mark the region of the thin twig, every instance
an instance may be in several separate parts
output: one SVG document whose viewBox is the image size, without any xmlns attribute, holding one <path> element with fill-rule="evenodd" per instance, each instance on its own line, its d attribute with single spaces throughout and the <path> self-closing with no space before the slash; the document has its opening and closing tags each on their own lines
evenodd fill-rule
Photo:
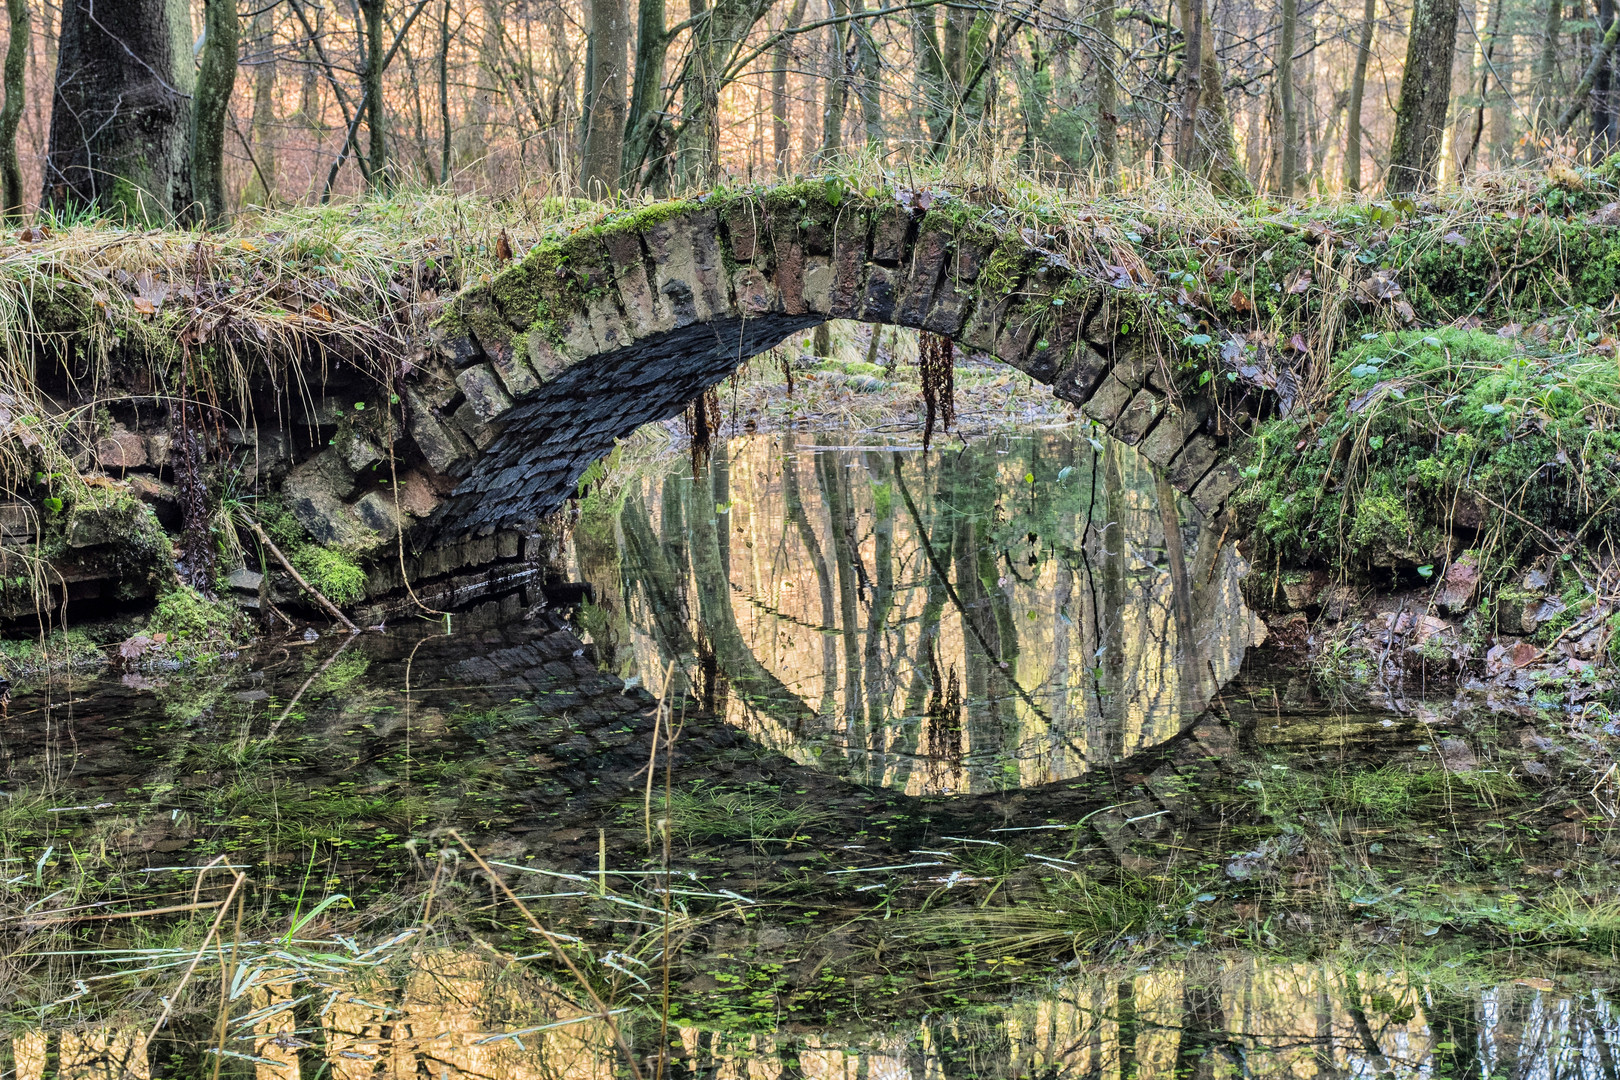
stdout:
<svg viewBox="0 0 1620 1080">
<path fill-rule="evenodd" d="M 329 614 L 352 634 L 360 633 L 359 628 L 334 604 L 300 574 L 274 543 L 260 524 L 255 521 L 248 521 L 249 526 L 263 545 L 290 575 L 301 589 L 315 599 Z"/>
</svg>

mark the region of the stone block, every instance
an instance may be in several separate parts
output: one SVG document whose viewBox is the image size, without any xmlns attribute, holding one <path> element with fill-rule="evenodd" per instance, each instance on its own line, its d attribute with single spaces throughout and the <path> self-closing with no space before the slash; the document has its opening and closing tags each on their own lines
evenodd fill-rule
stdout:
<svg viewBox="0 0 1620 1080">
<path fill-rule="evenodd" d="M 1202 424 L 1204 417 L 1203 411 L 1196 406 L 1189 408 L 1170 408 L 1164 417 L 1141 443 L 1138 451 L 1161 468 L 1166 468 Z"/>
<path fill-rule="evenodd" d="M 750 201 L 737 202 L 728 207 L 724 217 L 732 258 L 739 263 L 750 263 L 755 259 L 760 247 L 759 240 L 760 227 L 759 208 Z"/>
<path fill-rule="evenodd" d="M 889 205 L 879 212 L 873 228 L 872 260 L 887 267 L 897 265 L 905 258 L 907 238 L 911 222 L 910 211 L 897 205 Z"/>
<path fill-rule="evenodd" d="M 866 263 L 864 237 L 852 229 L 845 228 L 837 237 L 832 261 L 834 276 L 828 313 L 837 318 L 857 318 L 862 298 L 863 273 Z"/>
<path fill-rule="evenodd" d="M 145 467 L 148 463 L 147 445 L 139 434 L 122 427 L 115 427 L 111 432 L 97 441 L 95 449 L 97 461 L 105 469 L 125 469 Z"/>
<path fill-rule="evenodd" d="M 674 317 L 665 304 L 661 304 L 648 279 L 641 241 L 636 234 L 621 233 L 605 237 L 603 243 L 611 264 L 620 302 L 633 337 L 640 338 L 674 329 Z"/>
<path fill-rule="evenodd" d="M 477 361 L 480 356 L 480 346 L 470 333 L 441 334 L 436 334 L 437 340 L 434 347 L 435 353 L 453 367 L 459 368 Z"/>
<path fill-rule="evenodd" d="M 456 380 L 475 416 L 482 422 L 494 420 L 511 408 L 512 400 L 502 387 L 497 377 L 489 365 L 481 364 L 465 369 L 457 375 Z"/>
<path fill-rule="evenodd" d="M 229 572 L 226 577 L 227 583 L 233 591 L 244 594 L 258 595 L 264 583 L 265 575 L 245 567 L 239 567 Z"/>
<path fill-rule="evenodd" d="M 1052 332 L 1052 308 L 1038 301 L 1020 307 L 1009 314 L 997 333 L 995 354 L 1005 362 L 1024 371 L 1039 382 L 1050 385 L 1058 371 L 1048 349 L 1033 348 L 1039 336 Z"/>
<path fill-rule="evenodd" d="M 1190 492 L 1215 463 L 1219 456 L 1219 448 L 1215 439 L 1208 434 L 1200 433 L 1191 437 L 1169 464 L 1169 478 L 1173 486 L 1184 492 Z"/>
<path fill-rule="evenodd" d="M 1090 399 L 1110 366 L 1108 358 L 1084 341 L 1074 343 L 1069 352 L 1069 360 L 1054 380 L 1054 396 L 1078 405 L 1083 404 Z"/>
<path fill-rule="evenodd" d="M 516 559 L 520 553 L 522 540 L 521 534 L 510 530 L 503 530 L 496 534 L 497 555 L 503 559 Z"/>
<path fill-rule="evenodd" d="M 384 461 L 386 457 L 370 441 L 356 434 L 349 439 L 342 457 L 343 462 L 352 473 L 359 473 L 370 470 L 374 466 Z"/>
<path fill-rule="evenodd" d="M 423 457 L 436 473 L 453 474 L 462 463 L 471 458 L 473 450 L 458 433 L 443 424 L 412 387 L 405 393 L 408 407 L 407 428 Z"/>
<path fill-rule="evenodd" d="M 332 486 L 326 470 L 322 468 L 318 457 L 300 465 L 292 470 L 283 489 L 283 497 L 289 509 L 314 539 L 321 544 L 347 544 L 361 542 L 366 537 L 343 499 Z"/>
<path fill-rule="evenodd" d="M 831 315 L 836 274 L 831 261 L 825 257 L 815 256 L 806 258 L 803 273 L 804 283 L 803 298 L 806 311 Z"/>
<path fill-rule="evenodd" d="M 1130 445 L 1135 445 L 1140 442 L 1157 420 L 1165 405 L 1165 399 L 1147 388 L 1139 389 L 1114 422 L 1110 430 L 1113 436 Z"/>
<path fill-rule="evenodd" d="M 947 274 L 934 290 L 929 309 L 921 324 L 921 329 L 949 336 L 956 336 L 961 330 L 975 299 L 975 295 L 971 290 L 959 286 L 957 279 Z"/>
<path fill-rule="evenodd" d="M 147 454 L 149 467 L 160 469 L 167 467 L 170 462 L 173 441 L 172 436 L 167 433 L 160 432 L 147 436 Z"/>
<path fill-rule="evenodd" d="M 488 449 L 499 435 L 501 426 L 498 420 L 486 419 L 469 398 L 460 405 L 452 415 L 451 420 L 456 426 L 472 443 L 475 448 L 481 452 Z"/>
<path fill-rule="evenodd" d="M 900 295 L 896 305 L 894 320 L 901 325 L 921 328 L 927 315 L 949 251 L 950 239 L 941 229 L 924 229 L 914 247 L 908 268 L 900 284 Z"/>
<path fill-rule="evenodd" d="M 769 279 L 755 267 L 745 266 L 739 268 L 733 276 L 733 287 L 739 309 L 746 316 L 756 316 L 768 314 L 774 309 L 773 292 Z"/>
<path fill-rule="evenodd" d="M 597 347 L 597 351 L 607 351 L 629 345 L 634 342 L 634 335 L 626 319 L 611 296 L 605 294 L 591 297 L 587 303 L 586 312 Z"/>
<path fill-rule="evenodd" d="M 892 317 L 896 300 L 895 271 L 880 265 L 872 265 L 868 270 L 860 317 L 865 321 L 875 323 L 888 323 Z"/>
<path fill-rule="evenodd" d="M 1135 390 L 1118 381 L 1110 372 L 1101 382 L 1094 393 L 1081 406 L 1081 413 L 1109 428 L 1135 394 Z"/>
<path fill-rule="evenodd" d="M 807 305 L 805 276 L 806 264 L 802 245 L 793 240 L 779 244 L 775 252 L 774 283 L 780 297 L 783 311 L 789 314 L 804 314 L 810 309 Z"/>
<path fill-rule="evenodd" d="M 1190 494 L 1191 501 L 1207 516 L 1214 516 L 1224 505 L 1227 499 L 1241 482 L 1241 471 L 1235 463 L 1228 461 L 1215 466 L 1199 481 Z"/>
<path fill-rule="evenodd" d="M 542 385 L 553 381 L 578 361 L 554 342 L 546 329 L 536 326 L 529 331 L 525 338 L 526 360 Z"/>
<path fill-rule="evenodd" d="M 970 283 L 976 281 L 985 262 L 993 252 L 995 244 L 993 240 L 979 239 L 959 242 L 950 272 L 962 281 Z"/>
<path fill-rule="evenodd" d="M 364 494 L 353 506 L 353 512 L 359 522 L 372 531 L 386 536 L 396 534 L 401 524 L 401 519 L 390 496 L 379 491 L 373 490 Z"/>
<path fill-rule="evenodd" d="M 399 477 L 395 493 L 401 510 L 415 518 L 427 518 L 436 510 L 441 501 L 430 480 L 418 471 L 410 471 Z"/>
<path fill-rule="evenodd" d="M 31 504 L 20 502 L 0 503 L 0 536 L 13 540 L 34 537 L 39 520 L 37 511 Z"/>
</svg>

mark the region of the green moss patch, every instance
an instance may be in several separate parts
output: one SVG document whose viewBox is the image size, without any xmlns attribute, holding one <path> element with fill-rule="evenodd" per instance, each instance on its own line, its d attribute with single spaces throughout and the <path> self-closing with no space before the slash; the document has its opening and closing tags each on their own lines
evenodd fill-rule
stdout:
<svg viewBox="0 0 1620 1080">
<path fill-rule="evenodd" d="M 1560 551 L 1589 542 L 1620 525 L 1620 374 L 1613 356 L 1554 348 L 1474 330 L 1447 329 L 1370 335 L 1334 358 L 1318 408 L 1261 424 L 1237 506 L 1253 523 L 1263 566 L 1280 556 L 1291 564 L 1351 569 L 1419 569 L 1448 558 L 1464 545 L 1511 564 L 1539 551 Z"/>
</svg>

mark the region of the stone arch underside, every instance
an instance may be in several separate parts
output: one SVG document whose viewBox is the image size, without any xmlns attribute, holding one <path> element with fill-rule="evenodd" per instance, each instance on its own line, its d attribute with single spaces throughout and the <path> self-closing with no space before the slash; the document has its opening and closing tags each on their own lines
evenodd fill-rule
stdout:
<svg viewBox="0 0 1620 1080">
<path fill-rule="evenodd" d="M 995 212 L 943 199 L 928 210 L 885 197 L 832 204 L 820 183 L 655 207 L 537 249 L 491 282 L 459 293 L 435 329 L 432 353 L 408 376 L 407 428 L 430 465 L 455 485 L 421 535 L 440 539 L 520 527 L 562 506 L 587 467 L 639 426 L 671 417 L 749 358 L 829 318 L 929 330 L 1018 367 L 1155 462 L 1206 515 L 1220 514 L 1241 476 L 1211 394 L 1179 389 L 1140 331 L 1129 329 L 1131 301 L 1022 231 L 994 227 Z"/>
</svg>

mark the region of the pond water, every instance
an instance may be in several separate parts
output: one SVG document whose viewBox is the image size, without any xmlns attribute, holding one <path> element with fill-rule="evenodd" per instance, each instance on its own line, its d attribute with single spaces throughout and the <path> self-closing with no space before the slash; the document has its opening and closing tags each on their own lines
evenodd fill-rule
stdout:
<svg viewBox="0 0 1620 1080">
<path fill-rule="evenodd" d="M 272 643 L 205 672 L 114 671 L 19 687 L 0 723 L 0 924 L 5 962 L 0 1077 L 844 1077 L 1615 1076 L 1614 951 L 1620 944 L 1614 774 L 1595 721 L 1412 695 L 1393 713 L 1266 650 L 1237 589 L 1242 559 L 1133 453 L 1065 430 L 924 452 L 852 436 L 732 439 L 694 474 L 684 458 L 624 469 L 582 501 L 570 556 L 595 598 L 567 619 L 518 593 L 453 616 L 406 620 L 382 633 Z"/>
</svg>

